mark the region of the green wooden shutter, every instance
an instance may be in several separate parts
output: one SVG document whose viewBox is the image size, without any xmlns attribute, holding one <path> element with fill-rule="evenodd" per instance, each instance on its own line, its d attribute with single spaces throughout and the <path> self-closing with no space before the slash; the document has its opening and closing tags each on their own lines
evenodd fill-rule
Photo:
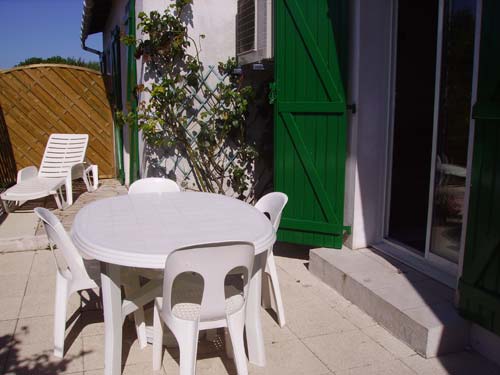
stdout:
<svg viewBox="0 0 500 375">
<path fill-rule="evenodd" d="M 115 147 L 115 153 L 117 173 L 118 178 L 122 185 L 125 181 L 123 157 L 123 131 L 122 127 L 117 125 L 115 113 L 123 110 L 122 98 L 121 63 L 120 38 L 120 29 L 117 25 L 112 33 L 111 52 L 110 58 L 112 71 L 111 70 L 112 82 L 112 94 L 111 96 L 113 108 L 113 114 L 115 121 L 114 131 Z"/>
<path fill-rule="evenodd" d="M 136 114 L 138 105 L 137 90 L 137 62 L 135 57 L 136 51 L 135 43 L 127 47 L 127 110 Z M 129 183 L 131 184 L 135 181 L 140 178 L 139 163 L 139 132 L 137 119 L 135 119 L 130 126 L 130 168 Z M 135 0 L 129 0 L 127 7 L 128 7 L 128 36 L 136 37 L 136 23 Z"/>
<path fill-rule="evenodd" d="M 476 322 L 493 332 L 500 335 L 500 67 L 500 4 L 499 0 L 484 0 L 483 4 L 479 72 L 478 99 L 473 111 L 475 121 L 474 148 L 467 234 L 463 273 L 459 283 L 459 308 L 462 315 Z"/>
<path fill-rule="evenodd" d="M 284 241 L 319 246 L 342 248 L 346 139 L 346 105 L 334 33 L 338 28 L 334 21 L 338 19 L 339 1 L 317 0 L 304 1 L 296 0 L 276 0 L 275 5 L 275 92 L 274 185 L 275 190 L 284 192 L 290 197 L 282 218 L 278 238 Z"/>
</svg>

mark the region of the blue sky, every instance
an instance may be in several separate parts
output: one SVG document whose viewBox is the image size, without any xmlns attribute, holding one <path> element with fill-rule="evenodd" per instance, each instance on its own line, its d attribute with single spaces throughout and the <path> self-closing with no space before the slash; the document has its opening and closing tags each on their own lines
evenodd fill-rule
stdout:
<svg viewBox="0 0 500 375">
<path fill-rule="evenodd" d="M 48 57 L 56 55 L 67 57 L 81 58 L 87 61 L 98 61 L 98 57 L 81 49 L 80 31 L 83 0 L 0 0 L 0 69 L 9 68 L 30 57 Z M 88 37 L 87 46 L 102 50 L 101 33 Z"/>
</svg>

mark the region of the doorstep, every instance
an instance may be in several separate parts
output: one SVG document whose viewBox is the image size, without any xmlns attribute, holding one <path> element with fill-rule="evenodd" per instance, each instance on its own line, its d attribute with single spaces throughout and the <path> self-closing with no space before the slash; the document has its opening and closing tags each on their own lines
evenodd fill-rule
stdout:
<svg viewBox="0 0 500 375">
<path fill-rule="evenodd" d="M 458 312 L 454 306 L 454 290 L 403 264 L 372 249 L 352 250 L 345 248 L 341 250 L 319 248 L 310 250 L 309 271 L 363 310 L 381 325 L 420 354 L 428 358 L 446 353 L 462 351 L 469 344 L 470 323 L 459 316 Z"/>
</svg>

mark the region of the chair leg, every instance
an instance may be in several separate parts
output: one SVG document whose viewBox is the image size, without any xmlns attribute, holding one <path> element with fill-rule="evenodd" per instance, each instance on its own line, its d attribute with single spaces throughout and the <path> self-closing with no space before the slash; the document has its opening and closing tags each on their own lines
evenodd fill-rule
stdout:
<svg viewBox="0 0 500 375">
<path fill-rule="evenodd" d="M 135 324 L 139 345 L 141 349 L 145 348 L 147 346 L 147 342 L 146 327 L 143 307 L 141 307 L 134 312 L 134 318 Z M 126 282 L 124 282 L 124 286 L 125 296 L 133 295 L 136 291 L 140 289 L 140 281 L 138 276 L 134 275 L 127 278 Z"/>
<path fill-rule="evenodd" d="M 286 322 L 285 321 L 285 315 L 284 308 L 282 300 L 276 267 L 273 254 L 271 252 L 267 260 L 267 265 L 268 269 L 266 271 L 268 272 L 271 279 L 273 289 L 273 293 L 275 298 L 275 303 L 277 311 L 276 311 L 280 327 L 284 327 Z"/>
<path fill-rule="evenodd" d="M 262 287 L 261 304 L 264 309 L 267 309 L 272 308 L 271 295 L 271 288 L 272 286 L 269 274 L 263 271 L 262 276 Z M 266 266 L 266 270 L 267 272 L 267 268 Z"/>
<path fill-rule="evenodd" d="M 227 317 L 227 323 L 234 354 L 234 359 L 236 366 L 238 375 L 247 375 L 248 373 L 247 359 L 245 353 L 244 340 L 245 310 L 244 308 L 239 311 Z"/>
<path fill-rule="evenodd" d="M 158 306 L 155 300 L 154 310 L 153 325 L 153 371 L 159 371 L 162 365 L 163 343 L 163 334 L 164 336 L 163 325 L 164 325 L 160 316 Z"/>
<path fill-rule="evenodd" d="M 178 320 L 173 324 L 168 326 L 176 338 L 179 347 L 180 355 L 180 375 L 194 375 L 196 372 L 196 362 L 198 339 L 198 321 L 182 321 Z"/>
<path fill-rule="evenodd" d="M 229 359 L 234 359 L 234 353 L 231 339 L 230 335 L 229 330 L 226 326 L 224 329 L 224 341 L 225 345 L 226 357 Z"/>
<path fill-rule="evenodd" d="M 96 165 L 91 165 L 84 169 L 82 177 L 87 189 L 87 191 L 91 192 L 95 191 L 98 187 L 98 166 Z"/>
<path fill-rule="evenodd" d="M 66 191 L 66 206 L 65 208 L 72 205 L 73 204 L 73 200 L 72 181 L 71 176 L 68 176 L 66 179 L 65 187 Z"/>
<path fill-rule="evenodd" d="M 55 311 L 54 316 L 54 356 L 59 358 L 63 358 L 64 354 L 64 344 L 65 338 L 66 322 L 68 291 L 68 281 L 57 272 L 56 281 Z"/>
<path fill-rule="evenodd" d="M 61 192 L 60 188 L 55 192 L 57 193 L 53 194 L 56 204 L 58 208 L 58 209 L 63 210 L 64 208 L 64 203 L 62 199 L 61 198 Z"/>
</svg>

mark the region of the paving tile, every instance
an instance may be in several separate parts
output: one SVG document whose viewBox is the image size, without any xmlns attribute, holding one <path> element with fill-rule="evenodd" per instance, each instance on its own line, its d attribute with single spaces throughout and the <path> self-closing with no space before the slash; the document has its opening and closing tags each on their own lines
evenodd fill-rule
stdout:
<svg viewBox="0 0 500 375">
<path fill-rule="evenodd" d="M 268 342 L 278 342 L 290 340 L 293 340 L 297 338 L 290 330 L 287 326 L 281 328 L 275 320 L 275 313 L 263 310 L 261 312 L 262 329 L 264 334 L 264 340 Z M 286 310 L 285 312 L 285 318 L 286 316 Z"/>
<path fill-rule="evenodd" d="M 0 274 L 0 298 L 10 297 L 23 296 L 25 292 L 28 279 L 28 274 L 24 274 L 14 274 L 6 275 Z"/>
<path fill-rule="evenodd" d="M 196 363 L 196 375 L 223 375 L 225 374 L 236 375 L 237 373 L 235 366 L 233 361 L 224 357 L 217 355 L 210 356 L 198 356 Z M 179 374 L 179 365 L 178 361 L 170 357 L 164 357 L 163 362 L 163 370 L 165 374 Z"/>
<path fill-rule="evenodd" d="M 385 349 L 365 334 L 360 331 L 350 331 L 314 337 L 307 338 L 303 340 L 307 346 L 322 362 L 326 364 L 331 371 L 336 372 L 342 370 L 346 370 L 357 367 L 363 367 L 381 362 L 387 362 L 393 360 L 393 356 Z"/>
<path fill-rule="evenodd" d="M 249 373 L 257 375 L 311 375 L 328 373 L 328 369 L 308 348 L 305 344 L 298 340 L 294 340 L 271 344 L 266 343 L 266 359 L 267 363 L 264 368 L 249 364 Z"/>
<path fill-rule="evenodd" d="M 303 265 L 302 260 L 293 259 L 295 260 L 288 260 L 286 265 L 277 267 L 281 290 L 283 297 L 281 298 L 288 300 L 302 302 L 312 299 L 319 299 L 333 307 L 341 307 L 346 306 L 350 303 L 333 289 L 324 283 L 306 269 Z M 290 264 L 294 261 L 301 264 L 301 267 L 306 271 L 300 271 L 309 273 L 309 277 L 296 277 L 294 273 L 288 269 Z"/>
<path fill-rule="evenodd" d="M 26 296 L 35 295 L 45 295 L 50 296 L 51 299 L 54 294 L 56 289 L 56 271 L 49 275 L 31 274 L 28 281 L 26 291 Z"/>
<path fill-rule="evenodd" d="M 53 315 L 54 311 L 54 295 L 39 295 L 35 294 L 33 295 L 29 295 L 24 297 L 19 317 L 24 318 L 42 316 Z"/>
<path fill-rule="evenodd" d="M 1 337 L 10 336 L 14 334 L 15 328 L 17 322 L 16 318 L 12 320 L 8 320 L 0 321 L 0 335 Z"/>
<path fill-rule="evenodd" d="M 500 374 L 500 368 L 475 352 L 462 352 L 434 358 L 426 359 L 418 355 L 403 358 L 402 361 L 419 375 L 446 375 L 444 374 L 463 375 L 477 374 L 486 375 L 496 375 Z"/>
<path fill-rule="evenodd" d="M 0 275 L 21 274 L 28 274 L 30 271 L 34 254 L 31 250 L 26 252 L 17 252 L 0 254 Z"/>
<path fill-rule="evenodd" d="M 71 373 L 83 371 L 83 357 L 84 353 L 82 349 L 82 340 L 76 340 L 66 353 L 63 359 L 56 358 L 52 354 L 52 342 L 31 344 L 16 344 L 10 350 L 6 365 L 6 374 L 27 375 L 37 374 L 44 375 L 50 375 L 58 373 Z"/>
<path fill-rule="evenodd" d="M 415 375 L 416 373 L 399 360 L 395 360 L 382 363 L 376 363 L 372 365 L 361 367 L 354 368 L 347 370 L 336 371 L 334 375 Z"/>
<path fill-rule="evenodd" d="M 275 262 L 278 268 L 285 272 L 294 278 L 298 279 L 302 282 L 317 286 L 320 282 L 314 275 L 310 273 L 308 268 L 309 262 L 308 260 L 293 258 L 286 257 L 275 255 Z"/>
<path fill-rule="evenodd" d="M 48 316 L 34 317 L 19 319 L 16 329 L 16 338 L 20 343 L 22 345 L 40 343 L 49 343 L 51 346 L 53 342 L 53 331 L 54 317 L 50 315 Z"/>
<path fill-rule="evenodd" d="M 86 354 L 84 358 L 84 369 L 85 371 L 89 370 L 102 369 L 104 368 L 104 334 L 86 337 L 82 337 L 83 347 Z"/>
<path fill-rule="evenodd" d="M 23 296 L 17 296 L 11 297 L 0 298 L 0 321 L 4 320 L 8 320 L 17 319 L 21 305 L 23 300 Z"/>
<path fill-rule="evenodd" d="M 378 324 L 367 314 L 354 304 L 349 305 L 336 309 L 341 315 L 355 325 L 356 327 L 361 328 L 372 327 Z"/>
<path fill-rule="evenodd" d="M 368 327 L 361 329 L 365 333 L 387 350 L 391 353 L 397 358 L 409 357 L 410 356 L 416 354 L 413 350 L 404 343 L 396 338 L 392 335 L 384 328 L 378 325 L 374 326 Z"/>
<path fill-rule="evenodd" d="M 55 289 L 49 294 L 32 294 L 24 296 L 23 302 L 19 316 L 21 318 L 52 315 L 54 314 Z M 67 309 L 67 318 L 69 318 L 74 312 L 80 308 L 80 296 L 75 293 L 70 298 Z"/>
<path fill-rule="evenodd" d="M 82 337 L 83 347 L 86 353 L 87 353 L 84 358 L 84 365 L 85 371 L 90 370 L 100 369 L 104 368 L 104 335 L 100 335 L 88 336 Z M 143 349 L 140 349 L 139 345 L 136 339 L 124 338 L 122 349 L 122 364 L 129 365 L 143 363 L 150 363 L 152 360 L 152 346 L 150 345 Z"/>
<path fill-rule="evenodd" d="M 155 373 L 153 374 L 158 375 L 164 374 L 163 370 L 154 373 L 152 367 L 152 357 L 151 360 L 147 363 L 139 363 L 135 364 L 127 365 L 123 368 L 122 375 L 149 375 Z"/>
<path fill-rule="evenodd" d="M 133 338 L 128 337 L 123 339 L 122 361 L 125 365 L 129 365 L 141 363 L 151 363 L 153 354 L 152 353 L 152 345 L 147 345 L 145 348 L 141 349 L 138 342 L 137 338 L 134 334 Z"/>
<path fill-rule="evenodd" d="M 18 210 L 8 215 L 2 222 L 2 224 L 0 227 L 0 238 L 6 239 L 11 238 L 18 238 L 26 235 L 30 236 L 34 235 L 37 227 L 39 219 L 34 212 L 23 212 Z"/>
<path fill-rule="evenodd" d="M 283 271 L 278 267 L 278 274 L 281 292 L 282 292 L 283 303 L 289 302 L 292 303 L 296 302 L 299 303 L 303 303 L 310 300 L 319 299 L 312 291 L 314 287 L 311 283 L 305 282 L 298 278 Z"/>
<path fill-rule="evenodd" d="M 56 269 L 56 265 L 54 257 L 51 250 L 39 250 L 35 252 L 33 260 L 33 264 L 30 275 L 55 275 Z M 60 257 L 59 251 L 56 249 L 54 251 L 57 257 Z"/>
<path fill-rule="evenodd" d="M 284 374 L 296 375 L 303 374 L 305 375 L 324 374 L 329 371 L 298 339 L 281 342 L 266 342 L 266 355 L 267 363 L 266 367 L 262 368 L 249 364 L 249 374 L 271 374 L 275 375 Z M 198 350 L 197 363 L 197 374 L 201 375 L 224 374 L 236 374 L 236 369 L 233 360 L 226 357 L 224 349 L 222 348 L 215 352 L 201 353 Z M 173 356 L 170 350 L 165 350 L 163 358 L 163 367 L 167 374 L 178 373 L 179 369 L 177 354 Z"/>
<path fill-rule="evenodd" d="M 304 301 L 293 305 L 285 301 L 285 306 L 287 325 L 291 332 L 301 338 L 327 334 L 337 332 L 357 330 L 357 327 L 335 310 L 329 305 L 320 300 L 314 300 Z"/>
<path fill-rule="evenodd" d="M 104 321 L 103 314 L 102 310 L 95 310 L 91 311 L 83 311 L 80 313 L 75 314 L 75 319 L 71 322 L 67 328 L 67 333 L 74 331 L 73 335 L 74 334 L 83 337 L 99 335 L 102 335 L 104 331 Z"/>
<path fill-rule="evenodd" d="M 0 321 L 0 373 L 2 373 L 4 366 L 6 362 L 9 351 L 14 338 L 14 332 L 17 320 L 8 320 L 4 321 Z"/>
</svg>

